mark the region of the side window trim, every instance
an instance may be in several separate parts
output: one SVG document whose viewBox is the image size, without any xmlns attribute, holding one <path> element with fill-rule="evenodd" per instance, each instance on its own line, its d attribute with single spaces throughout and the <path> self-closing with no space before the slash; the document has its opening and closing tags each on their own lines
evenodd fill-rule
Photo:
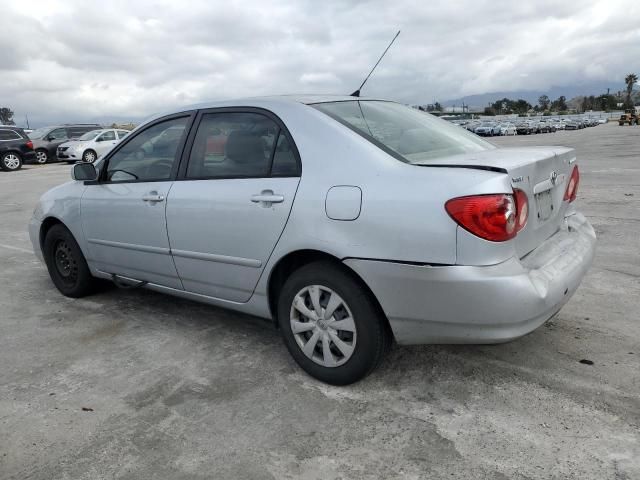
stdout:
<svg viewBox="0 0 640 480">
<path fill-rule="evenodd" d="M 176 177 L 184 152 L 185 146 L 193 128 L 196 111 L 187 111 L 165 116 L 157 119 L 147 124 L 139 130 L 131 132 L 110 151 L 100 165 L 98 179 L 94 181 L 86 181 L 84 185 L 105 184 L 140 183 L 149 183 L 158 182 L 175 181 Z M 185 128 L 187 135 L 183 135 L 177 149 L 176 154 L 177 161 L 174 162 L 171 174 L 169 179 L 155 180 L 130 180 L 113 182 L 106 179 L 107 172 L 110 159 L 129 143 L 139 135 L 149 129 L 163 122 L 182 118 L 188 118 Z"/>
<path fill-rule="evenodd" d="M 210 178 L 210 180 L 220 180 L 238 178 L 267 178 L 300 177 L 302 173 L 302 168 L 300 155 L 297 146 L 283 121 L 276 114 L 269 110 L 258 107 L 244 107 L 221 107 L 204 109 L 198 110 L 183 149 L 178 171 L 175 181 L 190 181 L 205 180 L 209 178 L 191 179 L 187 177 L 187 170 L 189 159 L 198 128 L 205 114 L 228 113 L 252 113 L 264 115 L 275 123 L 278 128 L 278 135 L 274 140 L 274 145 L 270 161 L 269 176 L 235 176 Z M 297 171 L 295 175 L 272 175 L 271 171 L 275 154 L 275 148 L 279 135 L 284 133 L 292 149 L 297 165 Z"/>
</svg>

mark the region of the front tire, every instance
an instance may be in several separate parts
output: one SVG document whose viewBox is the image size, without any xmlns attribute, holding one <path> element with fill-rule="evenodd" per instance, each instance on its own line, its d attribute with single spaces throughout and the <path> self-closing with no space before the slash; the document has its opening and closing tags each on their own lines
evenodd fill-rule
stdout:
<svg viewBox="0 0 640 480">
<path fill-rule="evenodd" d="M 5 171 L 15 171 L 19 170 L 22 166 L 22 159 L 18 153 L 12 152 L 8 152 L 3 154 L 0 158 L 0 168 Z"/>
<path fill-rule="evenodd" d="M 286 347 L 297 363 L 310 375 L 324 382 L 335 385 L 347 385 L 362 379 L 374 370 L 381 361 L 390 341 L 385 320 L 369 294 L 360 283 L 342 268 L 330 262 L 322 261 L 309 264 L 294 272 L 286 281 L 280 293 L 278 304 L 278 321 Z"/>
<path fill-rule="evenodd" d="M 86 296 L 93 292 L 98 282 L 90 273 L 86 260 L 79 246 L 70 231 L 60 223 L 51 227 L 46 234 L 43 245 L 43 252 L 48 271 L 54 284 L 63 295 L 74 298 L 78 298 Z"/>
<path fill-rule="evenodd" d="M 89 163 L 93 163 L 97 160 L 97 156 L 96 152 L 90 149 L 84 152 L 82 156 L 82 161 L 85 162 Z"/>
<path fill-rule="evenodd" d="M 36 149 L 36 162 L 39 164 L 46 164 L 48 161 L 48 155 L 47 151 L 42 149 L 38 149 L 37 151 Z"/>
</svg>

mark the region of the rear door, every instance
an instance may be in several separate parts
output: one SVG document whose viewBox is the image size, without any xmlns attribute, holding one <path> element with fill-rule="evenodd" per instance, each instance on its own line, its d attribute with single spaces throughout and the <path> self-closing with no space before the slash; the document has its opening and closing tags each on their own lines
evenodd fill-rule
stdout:
<svg viewBox="0 0 640 480">
<path fill-rule="evenodd" d="M 173 183 L 192 117 L 187 113 L 158 120 L 138 132 L 107 157 L 100 167 L 100 179 L 88 185 L 81 200 L 82 224 L 93 265 L 101 271 L 178 289 L 182 287 L 171 257 L 165 218 L 166 199 Z"/>
<path fill-rule="evenodd" d="M 172 188 L 167 200 L 167 225 L 173 259 L 185 290 L 209 296 L 237 302 L 248 301 L 288 219 L 300 178 L 300 159 L 292 139 L 282 122 L 271 113 L 256 109 L 220 109 L 201 112 L 196 120 L 197 128 L 191 134 L 190 147 L 183 163 L 181 175 Z"/>
</svg>

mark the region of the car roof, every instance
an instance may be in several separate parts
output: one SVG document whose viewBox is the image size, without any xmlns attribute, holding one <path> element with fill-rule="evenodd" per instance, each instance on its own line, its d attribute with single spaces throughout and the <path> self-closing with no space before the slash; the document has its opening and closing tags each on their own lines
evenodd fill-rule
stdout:
<svg viewBox="0 0 640 480">
<path fill-rule="evenodd" d="M 367 101 L 375 100 L 382 101 L 390 101 L 384 99 L 369 97 L 356 97 L 345 95 L 313 94 L 298 94 L 296 95 L 283 95 L 244 97 L 232 99 L 216 101 L 211 101 L 188 105 L 165 112 L 159 115 L 153 115 L 154 118 L 169 114 L 203 109 L 229 107 L 260 107 L 267 108 L 294 103 L 307 105 L 321 103 L 362 100 Z"/>
</svg>

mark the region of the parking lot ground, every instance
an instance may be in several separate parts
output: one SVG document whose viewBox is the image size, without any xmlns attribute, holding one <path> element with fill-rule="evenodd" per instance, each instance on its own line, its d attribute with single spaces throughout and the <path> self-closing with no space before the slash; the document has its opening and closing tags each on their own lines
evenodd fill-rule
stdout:
<svg viewBox="0 0 640 480">
<path fill-rule="evenodd" d="M 170 479 L 239 478 L 264 479 L 456 478 L 473 479 L 640 479 L 640 128 L 610 124 L 578 131 L 494 139 L 500 145 L 564 145 L 576 148 L 582 173 L 577 207 L 590 217 L 599 237 L 596 261 L 577 293 L 553 320 L 522 339 L 498 346 L 441 346 L 395 347 L 380 369 L 359 384 L 340 388 L 326 386 L 305 375 L 289 357 L 277 332 L 266 321 L 142 290 L 110 290 L 85 299 L 72 300 L 59 295 L 31 251 L 25 227 L 40 193 L 70 178 L 68 165 L 27 166 L 20 172 L 0 174 L 0 479 Z"/>
</svg>

